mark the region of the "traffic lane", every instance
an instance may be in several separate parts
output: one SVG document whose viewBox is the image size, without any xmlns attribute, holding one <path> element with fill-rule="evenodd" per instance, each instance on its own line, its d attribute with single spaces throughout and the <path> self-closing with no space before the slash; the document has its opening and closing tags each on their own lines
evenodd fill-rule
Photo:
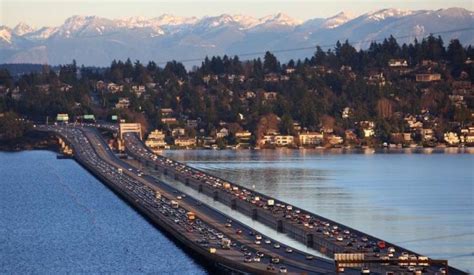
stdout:
<svg viewBox="0 0 474 275">
<path fill-rule="evenodd" d="M 91 137 L 91 144 L 93 144 L 99 155 L 99 156 L 106 157 L 106 153 L 104 149 L 95 147 L 95 144 L 99 144 L 98 145 L 101 143 L 96 143 L 97 141 L 98 140 L 91 136 L 88 137 Z M 244 265 L 246 265 L 250 267 L 255 268 L 256 265 L 261 265 L 265 263 L 259 264 L 260 263 L 250 264 L 244 263 Z M 264 265 L 262 266 L 259 267 L 263 270 L 266 270 L 266 265 Z M 304 270 L 299 270 L 295 268 L 293 271 L 299 272 L 298 271 L 304 272 Z M 236 256 L 234 254 L 233 259 L 233 260 L 237 260 Z M 231 252 L 224 251 L 224 254 L 227 254 Z M 242 261 L 242 254 L 240 254 L 240 258 Z M 180 229 L 179 227 L 178 230 L 182 231 L 181 227 Z M 139 178 L 135 180 L 137 180 L 142 181 Z M 111 159 L 107 159 L 110 161 L 111 161 Z M 114 170 L 117 168 L 115 167 L 113 170 Z M 153 211 L 153 209 L 149 210 L 152 211 Z M 185 232 L 183 231 L 183 233 L 187 233 Z M 134 176 L 134 174 L 131 175 Z"/>
<path fill-rule="evenodd" d="M 223 225 L 230 217 L 226 216 L 221 213 L 216 213 L 216 211 L 208 206 L 207 205 L 202 213 L 202 216 L 207 217 L 211 217 L 214 219 L 211 221 L 207 221 L 210 223 L 217 222 L 216 226 Z M 279 249 L 271 249 L 266 253 L 274 253 L 284 261 L 284 257 L 290 260 L 299 260 L 296 252 L 293 257 L 293 255 L 285 254 Z M 107 146 L 104 142 L 100 142 L 100 138 L 96 133 L 89 131 L 86 136 L 91 139 L 94 146 L 96 145 L 101 147 Z M 249 238 L 240 239 L 241 242 L 245 242 L 248 246 L 254 249 L 259 250 L 257 249 L 264 250 L 260 247 L 256 247 L 254 243 L 254 238 L 247 237 Z M 167 194 L 174 196 L 178 190 L 166 184 L 162 183 L 159 185 L 168 192 L 171 192 Z M 334 264 L 325 262 L 327 268 L 323 269 L 313 270 L 316 272 L 330 272 L 334 271 Z M 106 155 L 110 158 L 116 162 L 116 158 L 115 155 L 111 154 L 109 150 L 105 150 L 102 148 L 100 150 L 102 154 Z M 196 205 L 198 201 L 193 198 L 186 196 L 186 200 L 190 201 L 191 205 L 188 207 L 195 207 L 192 205 Z M 148 175 L 146 176 L 137 178 L 145 180 L 147 179 L 151 182 L 155 182 L 155 179 Z M 247 232 L 253 229 L 242 224 L 239 224 L 242 230 Z M 308 264 L 303 264 L 305 272 L 310 271 L 307 269 L 314 269 L 314 266 L 305 266 Z M 220 227 L 219 229 L 230 234 L 235 234 L 235 232 L 231 232 L 224 227 Z M 302 253 L 298 253 L 302 256 L 301 258 L 305 259 Z M 301 263 L 296 263 L 296 267 L 297 265 L 301 265 Z M 288 264 L 289 266 L 292 261 L 289 261 Z M 136 171 L 140 171 L 137 168 Z M 201 212 L 196 209 L 197 212 Z M 134 176 L 136 174 L 131 174 Z"/>
</svg>

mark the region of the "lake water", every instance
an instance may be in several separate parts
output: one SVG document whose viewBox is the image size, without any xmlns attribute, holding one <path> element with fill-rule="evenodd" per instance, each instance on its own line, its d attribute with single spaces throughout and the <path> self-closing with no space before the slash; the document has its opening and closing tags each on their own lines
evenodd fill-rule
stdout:
<svg viewBox="0 0 474 275">
<path fill-rule="evenodd" d="M 73 160 L 57 160 L 55 153 L 44 151 L 27 151 L 18 153 L 0 153 L 0 274 L 79 274 L 207 274 L 205 269 L 120 199 Z"/>
<path fill-rule="evenodd" d="M 447 154 L 448 150 L 441 154 L 363 154 L 305 150 L 215 151 L 197 150 L 193 151 L 165 151 L 166 155 L 233 181 L 288 202 L 429 256 L 448 259 L 451 265 L 466 270 L 474 271 L 474 154 Z M 206 274 L 206 270 L 92 176 L 72 160 L 57 160 L 54 153 L 46 151 L 27 151 L 18 153 L 0 153 L 0 270 L 0 274 L 31 273 L 43 274 L 74 273 L 111 273 Z"/>
<path fill-rule="evenodd" d="M 450 264 L 463 270 L 474 271 L 474 155 L 446 149 L 438 150 L 407 151 L 396 153 L 373 153 L 373 151 L 344 153 L 337 151 L 297 150 L 219 151 L 202 150 L 188 151 L 164 151 L 165 155 L 245 186 L 288 202 L 313 212 L 434 258 L 447 259 Z"/>
</svg>

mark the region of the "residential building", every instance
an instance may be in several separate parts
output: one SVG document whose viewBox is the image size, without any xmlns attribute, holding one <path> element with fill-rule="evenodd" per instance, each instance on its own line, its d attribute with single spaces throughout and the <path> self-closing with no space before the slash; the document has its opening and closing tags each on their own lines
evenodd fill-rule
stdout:
<svg viewBox="0 0 474 275">
<path fill-rule="evenodd" d="M 167 145 L 165 141 L 165 134 L 161 131 L 157 130 L 153 130 L 148 136 L 148 137 L 145 142 L 145 145 L 153 149 L 166 147 L 165 146 Z"/>
<path fill-rule="evenodd" d="M 175 139 L 175 145 L 181 147 L 194 147 L 196 144 L 196 140 L 197 139 L 193 138 L 180 137 Z"/>
<path fill-rule="evenodd" d="M 314 145 L 318 145 L 322 142 L 324 137 L 323 133 L 317 132 L 308 132 L 304 133 L 300 133 L 298 137 L 299 141 L 299 144 L 302 146 Z"/>
<path fill-rule="evenodd" d="M 449 145 L 458 145 L 460 141 L 460 140 L 457 134 L 453 132 L 446 132 L 448 133 L 444 133 L 444 138 L 445 142 Z"/>
<path fill-rule="evenodd" d="M 229 132 L 227 128 L 223 128 L 216 133 L 216 138 L 224 138 L 228 136 L 229 134 Z"/>
<path fill-rule="evenodd" d="M 130 102 L 128 98 L 119 98 L 119 101 L 115 104 L 115 108 L 120 109 L 125 109 L 129 108 L 130 104 Z"/>
<path fill-rule="evenodd" d="M 416 81 L 419 82 L 426 82 L 437 81 L 441 80 L 441 74 L 435 73 L 427 73 L 425 74 L 416 74 Z"/>
<path fill-rule="evenodd" d="M 391 67 L 407 67 L 408 65 L 407 60 L 403 59 L 390 59 L 388 63 L 388 66 Z"/>
<path fill-rule="evenodd" d="M 280 146 L 284 146 L 293 145 L 294 143 L 294 137 L 290 135 L 278 135 L 274 136 L 275 145 Z"/>
</svg>

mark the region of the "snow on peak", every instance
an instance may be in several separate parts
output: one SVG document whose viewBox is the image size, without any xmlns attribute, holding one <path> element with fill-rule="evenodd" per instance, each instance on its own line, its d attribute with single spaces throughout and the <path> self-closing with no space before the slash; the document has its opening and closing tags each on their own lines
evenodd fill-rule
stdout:
<svg viewBox="0 0 474 275">
<path fill-rule="evenodd" d="M 322 25 L 323 29 L 324 28 L 330 29 L 335 28 L 345 23 L 354 18 L 355 17 L 351 14 L 346 12 L 341 12 L 333 16 L 328 18 L 327 17 Z"/>
<path fill-rule="evenodd" d="M 46 40 L 58 31 L 58 28 L 54 27 L 44 27 L 37 30 L 24 35 L 24 37 L 25 37 L 32 40 Z"/>
<path fill-rule="evenodd" d="M 238 22 L 243 28 L 250 28 L 255 26 L 261 23 L 260 20 L 254 17 L 246 15 L 238 14 L 233 16 L 234 21 Z"/>
<path fill-rule="evenodd" d="M 35 31 L 32 27 L 23 22 L 18 23 L 13 29 L 13 33 L 19 36 L 23 36 L 24 35 L 32 32 Z"/>
<path fill-rule="evenodd" d="M 412 14 L 412 11 L 397 9 L 389 8 L 391 9 L 384 9 L 373 12 L 370 12 L 366 14 L 368 20 L 377 21 L 381 21 L 390 18 L 398 18 Z"/>
<path fill-rule="evenodd" d="M 195 17 L 184 17 L 176 16 L 169 14 L 162 14 L 162 15 L 154 19 L 157 23 L 158 25 L 163 26 L 169 26 L 186 25 L 193 24 L 197 22 L 197 18 Z"/>
<path fill-rule="evenodd" d="M 300 20 L 293 19 L 293 18 L 285 14 L 280 12 L 279 14 L 267 16 L 260 19 L 261 23 L 264 24 L 279 25 L 294 26 L 298 25 L 302 23 Z"/>
<path fill-rule="evenodd" d="M 11 29 L 5 26 L 0 26 L 0 40 L 2 40 L 10 44 L 12 43 L 12 33 Z"/>
</svg>

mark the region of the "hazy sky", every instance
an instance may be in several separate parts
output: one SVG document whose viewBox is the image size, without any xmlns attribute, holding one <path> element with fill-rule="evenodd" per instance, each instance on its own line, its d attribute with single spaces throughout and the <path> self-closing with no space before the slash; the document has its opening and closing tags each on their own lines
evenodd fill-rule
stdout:
<svg viewBox="0 0 474 275">
<path fill-rule="evenodd" d="M 24 22 L 36 27 L 45 26 L 54 26 L 62 24 L 65 19 L 73 15 L 95 15 L 108 18 L 120 18 L 134 16 L 155 17 L 165 13 L 183 16 L 194 16 L 201 17 L 207 15 L 219 15 L 223 13 L 251 15 L 257 17 L 283 12 L 295 18 L 303 20 L 318 17 L 330 17 L 341 11 L 347 11 L 357 15 L 370 11 L 385 8 L 416 9 L 437 9 L 451 7 L 462 7 L 470 10 L 474 10 L 474 0 L 313 0 L 299 1 L 239 0 L 214 0 L 200 1 L 178 0 L 171 1 L 149 0 L 98 0 L 94 1 L 62 0 L 53 1 L 35 0 L 0 0 L 0 25 L 14 26 L 19 22 Z"/>
</svg>

